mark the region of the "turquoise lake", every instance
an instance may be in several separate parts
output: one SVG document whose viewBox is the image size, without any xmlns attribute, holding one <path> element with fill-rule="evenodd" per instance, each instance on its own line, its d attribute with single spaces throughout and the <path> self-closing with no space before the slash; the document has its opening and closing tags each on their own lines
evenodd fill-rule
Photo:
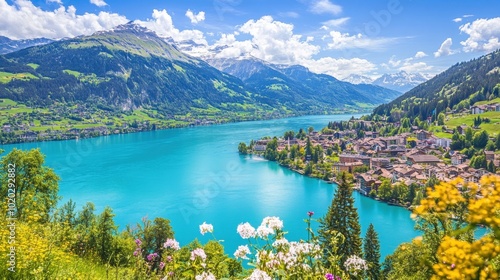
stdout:
<svg viewBox="0 0 500 280">
<path fill-rule="evenodd" d="M 39 147 L 46 156 L 46 163 L 61 177 L 59 194 L 62 198 L 60 205 L 71 199 L 76 202 L 78 211 L 88 201 L 95 203 L 98 214 L 106 206 L 110 206 L 116 215 L 115 222 L 123 229 L 127 224 L 134 225 L 147 215 L 152 221 L 156 216 L 170 219 L 177 240 L 184 246 L 197 237 L 203 244 L 212 236 L 201 236 L 198 226 L 204 222 L 213 224 L 215 238 L 222 240 L 228 254 L 232 255 L 237 246 L 247 244 L 235 231 L 239 223 L 249 222 L 256 228 L 265 216 L 277 216 L 282 219 L 290 241 L 307 238 L 305 219 L 308 211 L 315 211 L 313 218 L 323 217 L 334 195 L 335 186 L 316 179 L 305 177 L 280 166 L 257 157 L 238 155 L 237 144 L 266 136 L 282 135 L 287 130 L 307 129 L 310 125 L 318 130 L 326 126 L 329 121 L 349 119 L 352 115 L 332 115 L 328 116 L 310 116 L 262 121 L 257 121 L 109 136 L 89 139 L 8 145 L 1 147 L 8 152 L 13 148 L 29 149 Z M 380 239 L 382 257 L 392 253 L 399 243 L 409 241 L 419 233 L 414 230 L 414 223 L 410 218 L 410 212 L 402 208 L 387 205 L 354 193 L 357 208 L 359 213 L 363 236 L 369 224 L 373 223 Z"/>
</svg>

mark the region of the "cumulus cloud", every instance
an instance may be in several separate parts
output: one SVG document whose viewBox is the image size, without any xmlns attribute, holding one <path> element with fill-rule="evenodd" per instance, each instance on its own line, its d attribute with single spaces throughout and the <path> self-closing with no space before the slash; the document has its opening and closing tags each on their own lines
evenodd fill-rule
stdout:
<svg viewBox="0 0 500 280">
<path fill-rule="evenodd" d="M 405 61 L 402 66 L 398 68 L 399 70 L 408 72 L 409 73 L 418 73 L 427 72 L 433 69 L 433 66 L 427 65 L 426 63 L 422 62 L 417 62 L 413 63 L 410 61 Z"/>
<path fill-rule="evenodd" d="M 335 77 L 339 79 L 343 79 L 347 77 L 352 74 L 357 74 L 361 75 L 369 73 L 376 69 L 376 65 L 367 60 L 359 58 L 353 58 L 349 59 L 341 58 L 324 57 L 316 60 L 311 59 L 303 62 L 302 64 L 307 67 L 313 72 L 327 74 Z"/>
<path fill-rule="evenodd" d="M 348 33 L 342 33 L 338 31 L 331 31 L 328 36 L 324 37 L 324 39 L 330 37 L 332 41 L 328 44 L 328 48 L 337 50 L 346 49 L 358 48 L 359 49 L 379 49 L 383 48 L 390 43 L 395 41 L 395 38 L 370 38 L 366 37 L 360 33 L 352 35 Z"/>
<path fill-rule="evenodd" d="M 50 3 L 51 2 L 59 4 L 62 4 L 62 0 L 48 0 L 46 1 Z"/>
<path fill-rule="evenodd" d="M 198 30 L 183 30 L 181 31 L 174 26 L 172 18 L 165 9 L 161 10 L 154 9 L 152 15 L 152 19 L 145 21 L 136 20 L 135 22 L 155 32 L 159 35 L 165 37 L 170 37 L 176 41 L 192 40 L 198 44 L 202 44 L 207 45 L 207 42 L 205 38 L 204 33 Z"/>
<path fill-rule="evenodd" d="M 463 25 L 459 28 L 461 32 L 470 36 L 464 41 L 460 42 L 463 47 L 464 51 L 468 52 L 473 51 L 483 51 L 490 52 L 500 48 L 500 44 L 499 40 L 500 36 L 500 17 L 488 19 L 478 19 L 472 22 Z"/>
<path fill-rule="evenodd" d="M 417 58 L 422 58 L 428 56 L 425 52 L 421 51 L 418 51 L 415 55 L 414 57 Z"/>
<path fill-rule="evenodd" d="M 449 55 L 453 53 L 451 49 L 452 44 L 452 40 L 451 38 L 447 38 L 441 45 L 439 49 L 435 52 L 434 51 L 434 56 L 436 57 L 445 56 Z"/>
<path fill-rule="evenodd" d="M 309 8 L 309 11 L 316 14 L 330 13 L 331 14 L 336 15 L 342 12 L 342 7 L 338 5 L 332 3 L 328 0 L 313 0 Z"/>
<path fill-rule="evenodd" d="M 185 15 L 190 19 L 191 23 L 196 24 L 205 20 L 205 12 L 202 11 L 197 14 L 195 14 L 189 9 L 188 8 Z"/>
<path fill-rule="evenodd" d="M 300 60 L 307 59 L 319 52 L 320 48 L 309 43 L 307 38 L 302 41 L 302 35 L 293 34 L 293 25 L 274 20 L 271 16 L 265 16 L 257 20 L 250 20 L 241 26 L 238 31 L 252 36 L 251 43 L 257 47 L 252 50 L 251 55 L 264 60 L 276 63 L 295 63 Z"/>
<path fill-rule="evenodd" d="M 99 7 L 102 7 L 108 5 L 104 0 L 90 0 L 90 3 L 95 5 Z"/>
<path fill-rule="evenodd" d="M 88 35 L 98 31 L 109 29 L 129 21 L 126 17 L 115 13 L 101 12 L 99 14 L 87 13 L 82 15 L 78 15 L 74 6 L 67 7 L 62 6 L 52 11 L 46 11 L 34 5 L 31 1 L 25 0 L 17 0 L 11 5 L 5 0 L 0 0 L 0 35 L 6 36 L 13 39 L 25 39 L 43 37 L 58 39 L 65 37 L 73 37 L 81 35 Z"/>
</svg>

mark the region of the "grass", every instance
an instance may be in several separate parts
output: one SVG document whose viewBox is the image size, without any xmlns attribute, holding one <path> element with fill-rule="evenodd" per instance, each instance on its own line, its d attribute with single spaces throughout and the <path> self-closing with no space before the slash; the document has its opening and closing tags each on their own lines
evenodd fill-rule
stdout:
<svg viewBox="0 0 500 280">
<path fill-rule="evenodd" d="M 474 105 L 484 105 L 493 104 L 500 103 L 500 98 L 495 98 L 495 99 L 483 101 L 476 102 Z"/>
<path fill-rule="evenodd" d="M 446 126 L 450 128 L 454 128 L 461 125 L 466 125 L 472 127 L 474 123 L 473 119 L 479 116 L 482 118 L 487 118 L 491 121 L 488 123 L 483 122 L 480 126 L 480 128 L 486 130 L 490 135 L 497 134 L 500 130 L 500 112 L 490 111 L 491 112 L 486 112 L 482 114 L 470 114 L 462 116 L 452 117 L 451 116 L 449 120 L 445 121 Z"/>
<path fill-rule="evenodd" d="M 0 83 L 8 83 L 12 81 L 13 79 L 22 80 L 38 79 L 39 78 L 30 73 L 14 73 L 4 72 L 0 72 Z"/>
<path fill-rule="evenodd" d="M 17 104 L 18 103 L 10 99 L 0 99 L 0 108 L 4 108 L 8 106 L 16 106 Z"/>
<path fill-rule="evenodd" d="M 31 67 L 35 70 L 41 65 L 33 63 L 31 63 L 26 64 Z"/>
<path fill-rule="evenodd" d="M 80 80 L 80 81 L 85 82 L 92 84 L 98 84 L 105 81 L 109 81 L 110 80 L 109 78 L 105 78 L 99 77 L 95 74 L 93 73 L 89 74 L 85 74 L 77 71 L 66 69 L 62 71 L 65 73 L 73 76 Z"/>
</svg>

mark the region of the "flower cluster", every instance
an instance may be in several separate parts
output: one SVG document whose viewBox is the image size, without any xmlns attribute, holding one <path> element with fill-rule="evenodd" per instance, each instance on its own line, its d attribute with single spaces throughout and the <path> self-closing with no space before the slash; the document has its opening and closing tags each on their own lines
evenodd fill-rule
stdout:
<svg viewBox="0 0 500 280">
<path fill-rule="evenodd" d="M 212 273 L 208 272 L 204 272 L 201 274 L 196 276 L 195 279 L 198 280 L 216 280 L 216 278 Z"/>
<path fill-rule="evenodd" d="M 368 266 L 365 260 L 357 256 L 353 255 L 348 258 L 347 259 L 344 263 L 344 267 L 353 275 L 357 275 L 359 273 L 367 270 Z"/>
<path fill-rule="evenodd" d="M 244 246 L 239 246 L 237 250 L 235 251 L 234 255 L 237 259 L 239 258 L 244 259 L 248 259 L 247 255 L 251 253 L 249 247 L 246 245 L 242 245 Z"/>
<path fill-rule="evenodd" d="M 272 278 L 264 271 L 258 269 L 254 269 L 254 270 L 251 275 L 250 274 L 249 280 L 272 280 Z"/>
<path fill-rule="evenodd" d="M 252 238 L 256 236 L 256 232 L 255 228 L 251 226 L 247 221 L 246 223 L 238 225 L 237 230 L 238 234 L 244 239 L 247 239 Z"/>
<path fill-rule="evenodd" d="M 462 179 L 458 178 L 448 183 L 442 183 L 438 185 L 434 189 L 428 188 L 427 191 L 428 197 L 421 201 L 421 205 L 416 208 L 415 213 L 421 215 L 427 213 L 438 213 L 449 214 L 453 208 L 459 203 L 466 201 L 456 186 L 463 185 L 464 183 Z"/>
<path fill-rule="evenodd" d="M 167 239 L 163 246 L 165 247 L 163 248 L 170 248 L 177 251 L 178 250 L 180 249 L 179 242 L 178 242 L 174 239 Z"/>
<path fill-rule="evenodd" d="M 206 224 L 204 221 L 203 224 L 199 226 L 200 230 L 200 233 L 203 235 L 208 232 L 209 233 L 213 233 L 213 225 L 211 224 Z"/>
<path fill-rule="evenodd" d="M 190 258 L 193 262 L 196 258 L 200 258 L 203 261 L 205 261 L 207 257 L 205 251 L 201 248 L 195 248 L 191 253 L 191 257 Z"/>
<path fill-rule="evenodd" d="M 481 179 L 480 183 L 481 187 L 480 192 L 482 198 L 470 201 L 468 209 L 469 209 L 469 217 L 468 222 L 475 224 L 483 224 L 488 225 L 494 228 L 500 228 L 500 202 L 500 176 L 486 176 Z"/>
<path fill-rule="evenodd" d="M 451 237 L 446 236 L 440 245 L 437 254 L 439 256 L 440 262 L 434 265 L 433 268 L 436 273 L 435 279 L 440 279 L 444 278 L 449 279 L 498 279 L 499 276 L 495 269 L 486 261 L 500 255 L 500 245 L 491 237 L 484 237 L 472 243 L 465 241 L 457 240 Z"/>
<path fill-rule="evenodd" d="M 330 273 L 328 273 L 325 275 L 325 279 L 328 280 L 341 280 L 341 277 L 340 276 L 336 276 Z"/>
</svg>

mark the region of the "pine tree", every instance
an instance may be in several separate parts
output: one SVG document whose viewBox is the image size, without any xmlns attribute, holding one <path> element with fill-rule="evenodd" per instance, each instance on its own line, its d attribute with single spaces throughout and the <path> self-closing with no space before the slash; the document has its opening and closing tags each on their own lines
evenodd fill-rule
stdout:
<svg viewBox="0 0 500 280">
<path fill-rule="evenodd" d="M 379 264 L 380 257 L 380 246 L 377 233 L 374 228 L 373 224 L 370 224 L 365 236 L 364 243 L 364 258 L 367 262 L 369 267 L 367 274 L 369 279 L 376 280 L 380 279 L 380 262 Z"/>
<path fill-rule="evenodd" d="M 324 251 L 325 259 L 325 265 L 328 267 L 334 265 L 329 262 L 328 258 L 330 253 L 337 252 L 340 256 L 340 261 L 339 265 L 343 268 L 343 264 L 348 257 L 354 255 L 361 257 L 361 250 L 362 242 L 360 236 L 361 232 L 357 210 L 354 206 L 354 199 L 352 195 L 353 188 L 352 183 L 352 175 L 342 172 L 339 177 L 340 181 L 334 197 L 326 215 L 320 219 L 320 225 L 319 232 L 320 242 Z M 335 248 L 331 241 L 336 236 L 336 232 L 341 233 L 345 239 L 341 242 Z"/>
</svg>

